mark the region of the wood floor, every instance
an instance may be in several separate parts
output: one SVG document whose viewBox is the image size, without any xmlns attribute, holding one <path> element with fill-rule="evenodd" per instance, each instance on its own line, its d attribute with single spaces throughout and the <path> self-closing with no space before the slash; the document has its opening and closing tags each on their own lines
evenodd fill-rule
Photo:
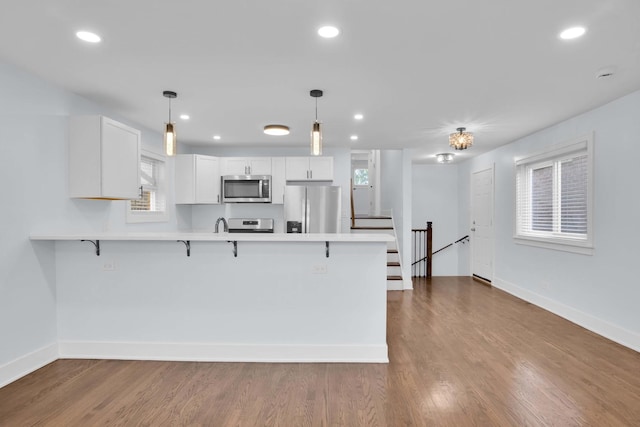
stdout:
<svg viewBox="0 0 640 427">
<path fill-rule="evenodd" d="M 416 280 L 414 291 L 388 293 L 388 324 L 389 364 L 285 364 L 59 360 L 0 390 L 0 426 L 163 426 L 168 425 L 217 426 L 640 426 L 640 354 L 618 345 L 507 294 L 464 277 Z"/>
</svg>

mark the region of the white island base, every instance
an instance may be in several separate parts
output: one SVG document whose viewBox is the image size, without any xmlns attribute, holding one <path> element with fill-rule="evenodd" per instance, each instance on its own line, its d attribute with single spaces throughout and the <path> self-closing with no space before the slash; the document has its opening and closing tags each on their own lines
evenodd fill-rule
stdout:
<svg viewBox="0 0 640 427">
<path fill-rule="evenodd" d="M 201 361 L 301 362 L 388 362 L 386 336 L 386 238 L 379 236 L 324 235 L 313 238 L 289 235 L 256 236 L 238 235 L 219 236 L 177 233 L 157 238 L 147 235 L 115 236 L 111 235 L 31 236 L 33 243 L 39 253 L 55 252 L 55 286 L 58 314 L 58 346 L 60 358 L 84 358 Z M 80 239 L 100 240 L 100 256 L 96 256 L 93 245 Z M 186 253 L 186 246 L 176 240 L 190 241 L 190 257 Z M 234 254 L 234 245 L 226 239 L 237 242 L 237 258 Z M 329 240 L 329 258 L 324 238 Z"/>
</svg>

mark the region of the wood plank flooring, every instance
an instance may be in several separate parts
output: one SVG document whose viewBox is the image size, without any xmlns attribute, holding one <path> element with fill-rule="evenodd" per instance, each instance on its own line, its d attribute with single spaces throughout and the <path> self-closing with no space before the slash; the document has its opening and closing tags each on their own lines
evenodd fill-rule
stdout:
<svg viewBox="0 0 640 427">
<path fill-rule="evenodd" d="M 0 426 L 246 426 L 640 426 L 640 354 L 598 336 L 556 316 L 498 290 L 464 277 L 416 278 L 414 291 L 388 293 L 388 324 L 390 364 L 285 364 L 80 360 L 59 360 L 0 390 Z"/>
</svg>

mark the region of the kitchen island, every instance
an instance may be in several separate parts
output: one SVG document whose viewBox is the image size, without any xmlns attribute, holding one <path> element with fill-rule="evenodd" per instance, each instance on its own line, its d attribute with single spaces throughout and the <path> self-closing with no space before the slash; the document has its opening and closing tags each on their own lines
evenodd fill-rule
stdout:
<svg viewBox="0 0 640 427">
<path fill-rule="evenodd" d="M 163 360 L 289 362 L 388 362 L 386 339 L 386 247 L 390 237 L 384 235 L 342 234 L 251 234 L 175 233 L 64 233 L 31 235 L 32 244 L 42 260 L 42 267 L 51 278 L 57 301 L 58 350 L 60 358 L 93 358 Z M 54 267 L 48 263 L 52 252 Z"/>
</svg>

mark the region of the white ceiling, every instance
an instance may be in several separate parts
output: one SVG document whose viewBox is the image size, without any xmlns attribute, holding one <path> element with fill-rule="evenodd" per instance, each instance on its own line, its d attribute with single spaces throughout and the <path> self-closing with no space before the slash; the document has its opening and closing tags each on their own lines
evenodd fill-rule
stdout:
<svg viewBox="0 0 640 427">
<path fill-rule="evenodd" d="M 318 102 L 318 116 L 324 125 L 324 145 L 358 148 L 414 148 L 414 162 L 431 162 L 435 153 L 449 151 L 447 135 L 462 125 L 475 134 L 475 144 L 457 159 L 476 155 L 640 89 L 640 0 L 443 0 L 439 1 L 339 0 L 187 0 L 182 2 L 162 0 L 4 0 L 0 23 L 0 58 L 104 105 L 135 122 L 160 131 L 168 115 L 168 100 L 162 96 L 162 90 L 175 90 L 179 97 L 171 103 L 180 143 L 235 146 L 307 146 L 316 106 L 309 90 L 322 89 L 326 93 Z M 588 27 L 584 38 L 562 42 L 558 32 L 574 24 Z M 290 126 L 292 133 L 282 138 L 262 134 L 263 125 L 278 122 Z M 93 46 L 75 39 L 76 30 L 89 29 L 102 35 L 103 42 Z M 326 23 L 341 28 L 341 35 L 334 39 L 321 39 L 315 30 Z M 595 78 L 602 67 L 615 67 L 613 78 Z M 192 116 L 188 122 L 176 118 L 182 112 Z M 357 123 L 352 116 L 359 111 L 366 117 Z M 214 133 L 223 136 L 219 142 L 212 139 Z M 359 136 L 357 143 L 350 140 L 352 133 Z"/>
</svg>

